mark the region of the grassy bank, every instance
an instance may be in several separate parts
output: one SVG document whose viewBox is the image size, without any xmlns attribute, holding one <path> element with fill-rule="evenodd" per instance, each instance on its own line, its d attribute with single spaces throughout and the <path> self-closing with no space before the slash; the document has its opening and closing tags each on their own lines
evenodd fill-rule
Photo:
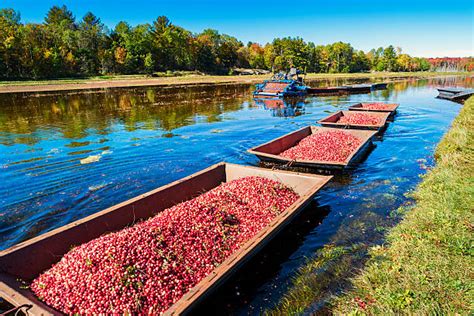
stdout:
<svg viewBox="0 0 474 316">
<path fill-rule="evenodd" d="M 373 212 L 367 212 L 362 220 L 342 225 L 334 239 L 342 242 L 331 242 L 323 248 L 298 271 L 289 289 L 274 309 L 266 311 L 266 315 L 295 315 L 321 310 L 321 302 L 329 302 L 322 312 L 347 315 L 436 314 L 468 314 L 472 309 L 469 302 L 474 302 L 474 265 L 472 248 L 474 224 L 474 146 L 473 142 L 474 120 L 474 97 L 466 102 L 463 109 L 436 149 L 436 167 L 426 175 L 414 194 L 415 205 L 406 205 L 392 212 L 389 219 L 381 219 Z M 333 288 L 352 288 L 348 293 L 330 293 Z M 384 235 L 387 239 L 384 246 L 374 246 Z M 403 220 L 396 227 L 390 228 L 402 216 Z M 354 271 L 359 271 L 355 278 Z"/>
<path fill-rule="evenodd" d="M 473 312 L 474 292 L 474 262 L 473 258 L 474 202 L 474 97 L 470 97 L 450 130 L 444 137 L 436 149 L 436 167 L 426 175 L 423 181 L 415 192 L 416 206 L 406 214 L 403 220 L 388 235 L 386 245 L 372 248 L 368 263 L 359 275 L 353 279 L 353 290 L 335 299 L 333 303 L 333 311 L 337 314 L 432 314 L 469 314 Z"/>
<path fill-rule="evenodd" d="M 101 76 L 85 78 L 70 78 L 50 80 L 22 81 L 0 81 L 0 93 L 17 92 L 30 92 L 53 91 L 106 88 L 122 87 L 157 86 L 170 85 L 215 84 L 242 83 L 253 83 L 268 79 L 269 75 L 228 76 L 218 76 L 189 74 L 179 76 L 149 77 L 142 75 Z M 342 79 L 401 78 L 412 77 L 423 78 L 452 75 L 468 75 L 473 73 L 459 72 L 446 73 L 432 72 L 383 72 L 379 73 L 322 74 L 307 74 L 306 80 L 331 79 Z"/>
</svg>

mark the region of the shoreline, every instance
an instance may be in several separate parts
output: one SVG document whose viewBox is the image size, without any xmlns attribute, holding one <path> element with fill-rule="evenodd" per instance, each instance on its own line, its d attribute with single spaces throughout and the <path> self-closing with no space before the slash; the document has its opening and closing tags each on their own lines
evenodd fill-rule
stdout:
<svg viewBox="0 0 474 316">
<path fill-rule="evenodd" d="M 474 96 L 465 102 L 459 114 L 437 147 L 435 153 L 436 165 L 425 177 L 413 193 L 416 203 L 413 209 L 407 210 L 404 219 L 389 232 L 385 245 L 370 248 L 368 264 L 352 279 L 352 289 L 335 297 L 332 304 L 333 313 L 337 315 L 348 314 L 367 314 L 371 315 L 384 314 L 469 314 L 472 310 L 472 281 L 472 253 L 468 252 L 472 241 L 473 156 L 472 121 L 474 114 Z"/>
<path fill-rule="evenodd" d="M 253 84 L 269 78 L 269 75 L 216 76 L 197 76 L 199 75 L 176 77 L 163 77 L 155 78 L 143 76 L 131 75 L 133 76 L 117 76 L 105 79 L 100 77 L 89 78 L 85 79 L 63 79 L 49 80 L 27 81 L 0 81 L 0 94 L 21 93 L 35 93 L 50 92 L 86 90 L 94 90 L 118 88 L 159 87 L 174 87 L 195 86 L 197 85 L 208 86 L 234 84 Z M 309 74 L 305 77 L 307 81 L 315 80 L 348 79 L 373 79 L 408 78 L 412 77 L 419 78 L 427 78 L 451 76 L 473 75 L 473 72 L 396 72 L 384 73 L 379 73 L 321 74 Z"/>
</svg>

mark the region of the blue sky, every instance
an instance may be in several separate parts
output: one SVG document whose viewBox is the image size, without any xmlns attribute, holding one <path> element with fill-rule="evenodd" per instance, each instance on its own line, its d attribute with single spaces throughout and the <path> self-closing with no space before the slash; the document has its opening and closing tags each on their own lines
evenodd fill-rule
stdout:
<svg viewBox="0 0 474 316">
<path fill-rule="evenodd" d="M 474 1 L 436 1 L 395 0 L 391 1 L 358 1 L 302 0 L 298 1 L 264 0 L 219 1 L 215 0 L 192 1 L 164 0 L 155 1 L 133 0 L 78 0 L 74 1 L 56 0 L 0 0 L 0 8 L 10 7 L 20 11 L 23 22 L 42 22 L 47 11 L 51 6 L 65 4 L 72 10 L 79 20 L 87 11 L 91 11 L 102 19 L 107 26 L 112 27 L 120 20 L 125 20 L 133 24 L 150 22 L 160 15 L 167 15 L 173 23 L 195 32 L 208 28 L 213 28 L 236 37 L 244 42 L 253 41 L 264 43 L 270 41 L 275 37 L 298 36 L 318 44 L 325 44 L 340 41 L 349 42 L 357 49 L 368 50 L 374 47 L 392 45 L 402 47 L 404 52 L 416 56 L 433 57 L 474 55 Z"/>
</svg>

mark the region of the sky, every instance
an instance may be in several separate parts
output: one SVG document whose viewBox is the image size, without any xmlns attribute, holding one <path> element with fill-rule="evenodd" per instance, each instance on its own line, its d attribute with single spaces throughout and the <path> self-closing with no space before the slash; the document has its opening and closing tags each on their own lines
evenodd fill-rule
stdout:
<svg viewBox="0 0 474 316">
<path fill-rule="evenodd" d="M 23 22 L 31 22 L 42 23 L 49 8 L 54 5 L 66 5 L 80 20 L 88 10 L 101 18 L 102 22 L 112 29 L 119 21 L 124 20 L 131 24 L 150 23 L 161 15 L 165 15 L 175 24 L 194 32 L 199 32 L 208 27 L 236 37 L 245 43 L 249 41 L 262 43 L 271 42 L 275 37 L 298 36 L 318 44 L 328 44 L 338 41 L 349 42 L 354 48 L 366 51 L 382 46 L 392 45 L 402 48 L 404 53 L 420 57 L 453 57 L 474 56 L 474 0 L 429 1 L 403 0 L 385 1 L 341 0 L 337 1 L 305 0 L 294 1 L 270 0 L 236 0 L 232 1 L 204 0 L 199 1 L 183 0 L 160 0 L 156 1 L 134 0 L 78 0 L 74 1 L 58 0 L 0 0 L 0 8 L 12 8 L 20 12 Z"/>
</svg>

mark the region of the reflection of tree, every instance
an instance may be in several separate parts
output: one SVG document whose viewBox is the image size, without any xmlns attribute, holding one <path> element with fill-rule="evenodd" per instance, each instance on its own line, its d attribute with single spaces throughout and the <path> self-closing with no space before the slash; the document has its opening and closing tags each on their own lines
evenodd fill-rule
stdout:
<svg viewBox="0 0 474 316">
<path fill-rule="evenodd" d="M 23 143 L 32 144 L 39 140 L 33 133 L 42 128 L 53 128 L 58 130 L 67 138 L 81 138 L 87 135 L 87 129 L 94 129 L 101 134 L 108 134 L 110 126 L 118 120 L 124 124 L 126 129 L 130 131 L 138 129 L 155 129 L 160 128 L 167 131 L 190 124 L 194 122 L 193 116 L 201 116 L 210 122 L 219 121 L 222 113 L 240 109 L 250 87 L 234 85 L 232 86 L 200 87 L 116 89 L 94 93 L 77 93 L 34 96 L 27 97 L 19 94 L 15 95 L 0 95 L 0 132 L 10 135 L 16 139 L 2 139 L 1 143 Z"/>
</svg>

